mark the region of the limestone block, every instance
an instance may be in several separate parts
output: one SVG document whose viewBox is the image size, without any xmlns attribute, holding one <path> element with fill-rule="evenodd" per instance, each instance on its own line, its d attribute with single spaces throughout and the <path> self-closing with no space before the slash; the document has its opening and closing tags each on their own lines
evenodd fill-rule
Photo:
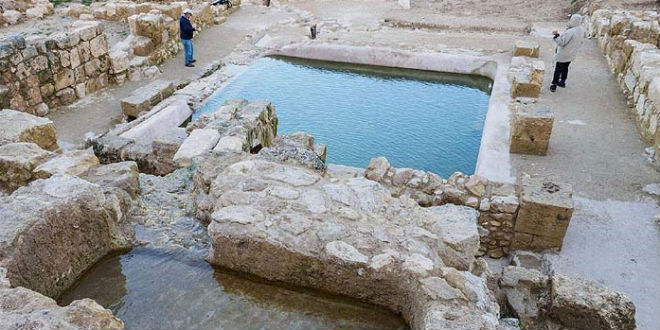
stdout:
<svg viewBox="0 0 660 330">
<path fill-rule="evenodd" d="M 170 173 L 176 169 L 176 167 L 173 160 L 174 156 L 184 141 L 188 136 L 184 128 L 178 127 L 169 129 L 158 136 L 152 141 L 152 151 L 158 161 L 154 166 L 154 173 Z"/>
<path fill-rule="evenodd" d="M 411 7 L 411 0 L 398 0 L 398 3 L 401 8 L 406 9 L 410 9 Z"/>
<path fill-rule="evenodd" d="M 593 329 L 606 330 L 631 330 L 636 329 L 635 316 L 635 307 L 631 300 L 623 294 L 609 289 L 592 282 L 585 280 L 560 276 L 552 276 L 551 304 L 548 315 L 563 325 L 572 329 L 589 330 Z"/>
<path fill-rule="evenodd" d="M 120 50 L 114 50 L 109 53 L 110 66 L 111 68 L 111 73 L 116 74 L 124 72 L 129 68 L 129 55 L 126 51 Z"/>
<path fill-rule="evenodd" d="M 121 103 L 122 111 L 126 116 L 137 117 L 141 112 L 150 110 L 149 109 L 153 106 L 159 103 L 159 102 L 173 94 L 175 89 L 173 83 L 170 81 L 160 80 L 156 80 L 140 88 L 131 93 L 127 98 L 122 99 Z"/>
<path fill-rule="evenodd" d="M 53 155 L 52 153 L 44 150 L 34 143 L 28 143 L 21 142 L 17 143 L 11 143 L 0 146 L 0 190 L 5 190 L 10 192 L 21 186 L 26 185 L 33 177 L 32 171 L 41 163 Z"/>
<path fill-rule="evenodd" d="M 183 10 L 183 6 L 179 3 L 171 3 L 167 4 L 162 4 L 156 5 L 156 9 L 157 9 L 163 13 L 163 14 L 168 16 L 173 19 L 178 20 L 181 15 Z"/>
<path fill-rule="evenodd" d="M 66 14 L 73 17 L 78 17 L 83 13 L 88 12 L 88 8 L 82 4 L 78 3 L 69 3 L 67 9 Z"/>
<path fill-rule="evenodd" d="M 98 159 L 91 150 L 72 150 L 57 156 L 37 166 L 33 172 L 34 177 L 38 179 L 44 179 L 56 174 L 67 174 L 75 176 L 80 176 L 99 164 L 99 160 Z"/>
<path fill-rule="evenodd" d="M 371 158 L 370 162 L 365 171 L 365 176 L 366 178 L 374 181 L 381 182 L 384 178 L 391 166 L 388 160 L 384 157 L 379 157 L 375 158 Z"/>
<path fill-rule="evenodd" d="M 660 67 L 660 50 L 654 47 L 650 47 L 642 47 L 636 48 L 632 55 L 631 59 L 630 64 L 633 74 L 638 78 L 645 67 Z"/>
<path fill-rule="evenodd" d="M 246 147 L 245 140 L 235 136 L 224 136 L 219 140 L 217 144 L 213 149 L 213 151 L 226 151 L 241 152 L 246 151 Z"/>
<path fill-rule="evenodd" d="M 196 156 L 201 155 L 213 149 L 213 148 L 218 142 L 220 138 L 220 134 L 216 130 L 210 129 L 198 129 L 193 131 L 187 139 L 183 143 L 175 155 L 173 160 L 178 167 L 190 167 L 192 158 Z"/>
<path fill-rule="evenodd" d="M 655 104 L 660 106 L 660 74 L 652 79 L 648 85 L 647 94 L 647 99 L 655 103 Z"/>
<path fill-rule="evenodd" d="M 139 176 L 138 167 L 136 163 L 132 161 L 124 161 L 126 162 L 121 162 L 98 166 L 90 170 L 80 177 L 87 181 L 105 187 L 113 187 L 118 188 L 126 192 L 133 198 L 138 197 L 140 192 Z"/>
<path fill-rule="evenodd" d="M 66 88 L 71 86 L 76 82 L 75 80 L 74 71 L 70 69 L 65 68 L 60 71 L 56 73 L 54 77 L 55 79 L 55 87 L 57 91 L 59 91 Z"/>
<path fill-rule="evenodd" d="M 178 127 L 187 119 L 192 115 L 192 111 L 185 100 L 181 99 L 176 99 L 176 100 L 141 123 L 120 135 L 125 138 L 137 140 L 144 144 L 150 144 L 156 138 L 160 136 L 164 130 Z"/>
<path fill-rule="evenodd" d="M 81 39 L 85 41 L 90 41 L 96 37 L 101 33 L 102 27 L 101 23 L 97 21 L 76 21 L 73 25 L 75 29 L 74 31 L 79 34 Z"/>
<path fill-rule="evenodd" d="M 541 178 L 532 178 L 525 175 L 521 180 L 520 207 L 516 221 L 513 248 L 540 251 L 553 248 L 561 249 L 562 245 L 573 212 L 572 185 L 563 183 L 557 183 Z"/>
<path fill-rule="evenodd" d="M 104 330 L 124 330 L 124 323 L 114 316 L 110 310 L 106 309 L 91 299 L 76 300 L 67 306 L 60 307 L 55 300 L 36 292 L 22 287 L 12 288 L 8 287 L 0 287 L 0 329 L 24 329 L 33 328 L 37 323 L 40 330 L 66 329 L 77 330 L 98 328 L 102 323 Z"/>
<path fill-rule="evenodd" d="M 55 127 L 52 121 L 46 118 L 41 118 L 22 112 L 5 109 L 0 112 L 0 144 L 11 142 L 31 142 L 36 144 L 40 147 L 47 150 L 55 150 L 59 148 L 57 144 Z"/>
<path fill-rule="evenodd" d="M 512 57 L 512 59 L 508 75 L 509 80 L 511 83 L 511 97 L 536 97 L 540 94 L 545 70 L 545 66 L 543 62 L 539 60 L 529 60 L 525 57 L 519 56 Z"/>
<path fill-rule="evenodd" d="M 616 14 L 611 17 L 610 24 L 611 24 L 610 31 L 610 36 L 614 36 L 622 34 L 625 30 L 629 29 L 631 22 L 631 17 L 625 14 Z"/>
<path fill-rule="evenodd" d="M 107 43 L 104 35 L 100 35 L 89 41 L 91 55 L 97 58 L 107 53 L 108 51 Z"/>
<path fill-rule="evenodd" d="M 68 87 L 59 91 L 55 94 L 60 104 L 70 104 L 74 102 L 77 98 L 75 91 L 73 88 Z"/>
<path fill-rule="evenodd" d="M 513 56 L 526 56 L 531 57 L 538 58 L 540 53 L 540 45 L 536 42 L 517 40 L 514 47 Z"/>
<path fill-rule="evenodd" d="M 44 13 L 41 9 L 34 7 L 32 8 L 30 8 L 25 11 L 25 14 L 28 19 L 39 19 L 43 18 L 44 14 Z"/>
<path fill-rule="evenodd" d="M 99 138 L 92 140 L 92 146 L 94 149 L 94 153 L 99 159 L 102 164 L 115 163 L 125 160 L 122 157 L 122 150 L 136 141 L 119 136 L 107 134 Z"/>
<path fill-rule="evenodd" d="M 128 18 L 131 34 L 135 36 L 143 36 L 149 38 L 153 43 L 156 46 L 160 45 L 162 41 L 162 33 L 164 29 L 163 20 L 162 15 L 158 14 L 137 14 L 139 15 L 134 15 Z"/>
<path fill-rule="evenodd" d="M 4 19 L 4 21 L 11 25 L 17 24 L 21 17 L 21 13 L 15 10 L 6 10 L 2 15 Z"/>
<path fill-rule="evenodd" d="M 514 113 L 511 130 L 510 143 L 510 153 L 518 153 L 540 155 L 546 155 L 552 131 L 554 116 L 550 108 L 546 106 L 542 106 L 535 104 L 528 105 L 516 104 L 514 107 Z"/>
<path fill-rule="evenodd" d="M 133 36 L 131 39 L 131 46 L 135 55 L 140 56 L 147 56 L 155 50 L 155 46 L 153 42 L 150 38 L 142 36 Z"/>
</svg>

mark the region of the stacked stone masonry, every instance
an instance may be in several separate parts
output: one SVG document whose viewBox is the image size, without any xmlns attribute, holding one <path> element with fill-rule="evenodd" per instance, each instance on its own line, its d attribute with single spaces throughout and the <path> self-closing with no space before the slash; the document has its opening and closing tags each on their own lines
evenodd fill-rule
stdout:
<svg viewBox="0 0 660 330">
<path fill-rule="evenodd" d="M 179 1 L 162 3 L 158 2 L 144 2 L 138 3 L 126 1 L 113 1 L 109 2 L 96 2 L 88 7 L 77 4 L 70 4 L 65 13 L 73 17 L 91 16 L 95 19 L 128 22 L 130 29 L 130 35 L 125 41 L 112 48 L 118 54 L 134 55 L 140 57 L 146 57 L 149 63 L 153 65 L 158 64 L 179 52 L 182 48 L 179 38 L 179 19 L 184 9 L 190 8 L 193 12 L 192 24 L 200 31 L 213 24 L 223 22 L 225 17 L 234 11 L 225 5 L 211 6 L 207 3 L 198 3 Z M 235 8 L 240 5 L 240 1 L 234 3 Z"/>
<path fill-rule="evenodd" d="M 224 5 L 211 7 L 208 3 L 189 3 L 183 2 L 162 3 L 98 2 L 89 7 L 78 4 L 71 4 L 66 11 L 71 16 L 80 17 L 84 12 L 93 13 L 93 18 L 105 20 L 123 20 L 129 24 L 131 33 L 125 40 L 108 47 L 102 21 L 82 20 L 74 22 L 71 28 L 48 37 L 32 37 L 26 40 L 19 35 L 11 35 L 0 42 L 0 108 L 9 108 L 43 116 L 52 108 L 70 104 L 88 94 L 104 88 L 111 84 L 120 84 L 128 80 L 138 80 L 155 76 L 159 72 L 155 65 L 179 52 L 182 48 L 179 38 L 178 20 L 184 8 L 193 9 L 193 23 L 199 31 L 233 12 Z"/>
<path fill-rule="evenodd" d="M 660 145 L 660 130 L 658 129 L 660 121 L 660 65 L 660 26 L 658 13 L 654 11 L 641 12 L 603 9 L 592 10 L 589 23 L 589 30 L 592 36 L 597 37 L 599 47 L 604 54 L 620 86 L 627 98 L 633 114 L 637 120 L 641 136 L 646 141 L 653 144 L 657 152 Z"/>
<path fill-rule="evenodd" d="M 49 0 L 8 0 L 2 2 L 0 13 L 0 27 L 17 24 L 29 20 L 41 19 L 47 16 L 54 14 L 54 6 Z"/>
<path fill-rule="evenodd" d="M 365 172 L 365 178 L 381 183 L 390 190 L 393 196 L 408 196 L 423 206 L 434 206 L 448 204 L 464 205 L 479 210 L 480 214 L 478 222 L 481 243 L 478 254 L 498 258 L 508 254 L 514 234 L 513 230 L 519 205 L 516 186 L 511 184 L 493 182 L 483 177 L 476 175 L 469 176 L 458 172 L 451 175 L 448 179 L 444 179 L 434 173 L 406 168 L 393 168 L 384 157 L 373 158 Z"/>
<path fill-rule="evenodd" d="M 97 22 L 77 22 L 72 31 L 58 33 L 49 37 L 26 40 L 19 35 L 13 35 L 0 42 L 0 68 L 2 72 L 0 79 L 0 106 L 43 116 L 48 112 L 49 108 L 65 105 L 107 86 L 111 78 L 111 64 L 108 53 L 108 48 L 102 25 Z"/>
</svg>

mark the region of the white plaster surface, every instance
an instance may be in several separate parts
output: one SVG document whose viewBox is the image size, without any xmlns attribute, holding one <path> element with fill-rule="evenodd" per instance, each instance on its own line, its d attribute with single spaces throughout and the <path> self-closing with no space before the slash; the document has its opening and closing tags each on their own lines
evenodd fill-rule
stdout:
<svg viewBox="0 0 660 330">
<path fill-rule="evenodd" d="M 629 202 L 614 200 L 599 201 L 574 195 L 575 209 L 560 253 L 552 256 L 555 272 L 594 280 L 615 290 L 622 291 L 632 299 L 636 307 L 637 328 L 641 330 L 657 330 L 660 323 L 660 256 L 660 227 L 653 218 L 660 210 L 653 199 L 642 199 L 637 202 Z"/>
</svg>

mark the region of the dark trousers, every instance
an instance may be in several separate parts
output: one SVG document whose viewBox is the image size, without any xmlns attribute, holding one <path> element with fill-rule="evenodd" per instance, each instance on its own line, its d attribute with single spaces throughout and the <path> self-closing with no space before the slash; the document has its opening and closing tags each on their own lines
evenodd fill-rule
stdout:
<svg viewBox="0 0 660 330">
<path fill-rule="evenodd" d="M 567 78 L 568 70 L 569 66 L 571 62 L 556 62 L 555 64 L 554 77 L 553 75 L 552 85 L 561 85 L 559 86 L 565 85 L 565 82 Z"/>
</svg>

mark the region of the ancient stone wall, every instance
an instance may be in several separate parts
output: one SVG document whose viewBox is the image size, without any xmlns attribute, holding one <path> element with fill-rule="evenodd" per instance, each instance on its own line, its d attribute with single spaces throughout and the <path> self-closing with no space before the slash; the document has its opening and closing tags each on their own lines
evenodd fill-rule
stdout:
<svg viewBox="0 0 660 330">
<path fill-rule="evenodd" d="M 4 26 L 17 24 L 24 21 L 32 19 L 40 19 L 46 16 L 54 14 L 54 6 L 49 0 L 4 0 L 0 2 L 0 27 Z"/>
<path fill-rule="evenodd" d="M 108 48 L 102 25 L 97 22 L 81 22 L 74 23 L 73 30 L 59 33 L 47 38 L 25 39 L 17 34 L 0 41 L 0 66 L 2 73 L 0 77 L 0 107 L 9 108 L 43 116 L 52 107 L 69 104 L 84 96 L 107 86 L 113 74 L 119 74 L 118 70 L 113 69 L 108 53 Z"/>
<path fill-rule="evenodd" d="M 121 51 L 138 56 L 144 56 L 148 58 L 150 64 L 159 64 L 164 60 L 173 56 L 181 50 L 182 46 L 179 37 L 179 19 L 184 9 L 189 8 L 193 11 L 192 23 L 199 31 L 215 23 L 222 23 L 224 17 L 233 11 L 225 5 L 211 6 L 205 2 L 199 3 L 179 1 L 164 3 L 146 2 L 138 3 L 126 1 L 102 2 L 94 3 L 88 7 L 77 4 L 71 4 L 64 12 L 72 17 L 89 18 L 104 20 L 128 22 L 131 34 L 123 43 L 113 47 L 113 51 Z M 235 1 L 234 6 L 240 5 L 240 1 Z"/>
<path fill-rule="evenodd" d="M 598 45 L 603 52 L 632 109 L 633 114 L 637 120 L 642 138 L 652 143 L 656 149 L 660 146 L 660 130 L 658 129 L 660 117 L 660 48 L 660 26 L 658 13 L 649 11 L 642 12 L 599 9 L 593 11 L 588 23 L 590 34 L 598 39 Z"/>
<path fill-rule="evenodd" d="M 393 168 L 384 157 L 373 158 L 365 172 L 365 178 L 379 182 L 390 189 L 394 196 L 407 195 L 423 206 L 434 206 L 443 205 L 448 203 L 467 206 L 481 211 L 478 222 L 480 228 L 479 233 L 481 242 L 478 255 L 499 258 L 509 253 L 514 231 L 515 219 L 519 206 L 517 190 L 515 185 L 490 181 L 486 178 L 476 175 L 469 176 L 459 172 L 454 173 L 449 178 L 444 179 L 434 173 L 406 168 Z"/>
</svg>

